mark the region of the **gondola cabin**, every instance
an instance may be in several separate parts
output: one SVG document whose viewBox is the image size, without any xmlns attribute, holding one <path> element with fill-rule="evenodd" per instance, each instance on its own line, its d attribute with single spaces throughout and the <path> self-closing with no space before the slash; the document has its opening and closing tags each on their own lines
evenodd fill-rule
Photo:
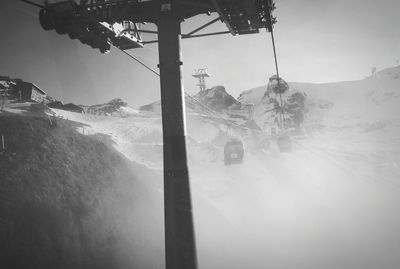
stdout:
<svg viewBox="0 0 400 269">
<path fill-rule="evenodd" d="M 225 144 L 224 151 L 224 161 L 225 165 L 229 165 L 235 163 L 242 163 L 243 161 L 244 153 L 244 149 L 242 141 L 236 138 L 232 138 L 228 140 L 229 141 Z"/>
</svg>

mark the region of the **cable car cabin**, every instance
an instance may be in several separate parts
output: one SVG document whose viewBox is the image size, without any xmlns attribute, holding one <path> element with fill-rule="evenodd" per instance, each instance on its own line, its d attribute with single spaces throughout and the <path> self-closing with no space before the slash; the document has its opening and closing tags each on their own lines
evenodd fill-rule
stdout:
<svg viewBox="0 0 400 269">
<path fill-rule="evenodd" d="M 229 165 L 233 163 L 241 163 L 243 162 L 244 150 L 243 143 L 239 139 L 233 138 L 232 138 L 225 144 L 224 151 L 224 161 L 225 165 Z"/>
<path fill-rule="evenodd" d="M 282 152 L 290 152 L 292 150 L 292 146 L 290 137 L 286 135 L 281 135 L 283 136 L 279 136 L 277 141 L 278 147 L 281 153 Z"/>
</svg>

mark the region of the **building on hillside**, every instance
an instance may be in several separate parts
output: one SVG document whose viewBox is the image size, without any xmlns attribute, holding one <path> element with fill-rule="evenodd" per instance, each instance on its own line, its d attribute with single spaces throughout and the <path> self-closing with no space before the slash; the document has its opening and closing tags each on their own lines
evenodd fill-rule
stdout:
<svg viewBox="0 0 400 269">
<path fill-rule="evenodd" d="M 35 83 L 25 82 L 20 79 L 13 79 L 16 84 L 11 90 L 11 95 L 17 99 L 21 101 L 33 101 L 39 103 L 44 102 L 46 97 L 46 92 L 45 92 L 36 85 L 34 84 Z"/>
</svg>

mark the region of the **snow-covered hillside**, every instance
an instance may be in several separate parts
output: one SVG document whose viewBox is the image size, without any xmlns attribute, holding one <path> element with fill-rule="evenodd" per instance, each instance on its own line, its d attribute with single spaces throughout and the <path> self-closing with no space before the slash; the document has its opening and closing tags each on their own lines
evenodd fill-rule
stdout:
<svg viewBox="0 0 400 269">
<path fill-rule="evenodd" d="M 337 83 L 319 84 L 291 83 L 292 87 L 306 92 L 310 97 L 310 104 L 316 108 L 323 108 L 324 104 L 328 104 L 329 109 L 325 109 L 318 119 L 323 124 L 333 127 L 335 126 L 340 127 L 344 125 L 354 127 L 357 125 L 362 128 L 372 124 L 389 121 L 398 120 L 398 107 L 400 95 L 400 67 L 395 67 L 378 72 L 373 76 L 368 77 L 360 81 L 353 81 Z M 319 113 L 313 113 L 314 115 Z"/>
<path fill-rule="evenodd" d="M 306 118 L 306 127 L 326 128 L 330 129 L 335 128 L 357 128 L 367 130 L 392 126 L 399 120 L 398 109 L 400 94 L 400 67 L 393 67 L 381 71 L 371 76 L 359 81 L 352 81 L 321 84 L 303 83 L 290 83 L 291 90 L 282 97 L 286 99 L 288 94 L 294 91 L 304 92 L 307 96 L 307 107 L 309 111 Z M 243 103 L 251 103 L 255 105 L 256 120 L 260 118 L 265 110 L 268 109 L 268 105 L 262 103 L 263 95 L 266 90 L 266 86 L 262 86 L 257 88 L 245 91 L 237 99 Z"/>
<path fill-rule="evenodd" d="M 290 83 L 292 90 L 306 93 L 308 112 L 304 121 L 305 136 L 293 138 L 293 151 L 289 153 L 278 153 L 275 140 L 270 139 L 270 150 L 261 149 L 257 139 L 248 132 L 228 125 L 226 120 L 208 114 L 195 108 L 189 111 L 187 116 L 189 164 L 193 194 L 194 214 L 200 268 L 371 268 L 398 268 L 400 261 L 398 254 L 400 238 L 398 230 L 400 219 L 398 208 L 400 204 L 400 123 L 399 119 L 400 89 L 399 68 L 392 68 L 360 81 L 323 84 Z M 159 113 L 144 111 L 125 117 L 112 117 L 85 115 L 62 111 L 56 111 L 59 115 L 87 124 L 84 132 L 90 134 L 98 132 L 109 135 L 113 140 L 117 149 L 130 159 L 156 169 L 162 169 L 162 144 L 161 121 Z M 222 146 L 230 134 L 242 138 L 246 148 L 244 164 L 224 166 Z M 262 100 L 266 86 L 244 92 L 238 99 L 241 103 L 254 105 L 253 118 L 260 123 L 265 120 L 264 113 L 267 105 Z"/>
<path fill-rule="evenodd" d="M 359 81 L 330 83 L 326 84 L 290 83 L 291 90 L 282 98 L 286 99 L 295 92 L 306 93 L 307 111 L 305 116 L 303 136 L 292 137 L 293 152 L 279 153 L 274 138 L 262 132 L 253 132 L 240 126 L 244 120 L 240 118 L 230 118 L 228 113 L 210 114 L 192 99 L 187 114 L 189 166 L 194 209 L 194 215 L 199 268 L 215 269 L 226 268 L 284 268 L 373 269 L 380 268 L 395 269 L 399 268 L 400 216 L 399 210 L 400 200 L 400 67 L 380 71 L 373 76 Z M 115 148 L 130 160 L 156 170 L 162 170 L 162 133 L 159 103 L 154 103 L 139 111 L 126 107 L 130 112 L 122 117 L 116 114 L 111 116 L 82 114 L 60 110 L 53 110 L 56 114 L 72 121 L 83 123 L 77 130 L 87 135 L 99 133 L 111 137 Z M 253 119 L 266 131 L 270 126 L 265 121 L 271 117 L 265 112 L 271 106 L 263 100 L 266 85 L 242 93 L 238 99 L 244 112 L 248 109 L 245 104 L 253 104 Z M 225 166 L 223 162 L 223 146 L 228 136 L 235 136 L 244 141 L 245 155 L 243 164 Z M 269 148 L 259 143 L 264 135 L 270 143 Z"/>
</svg>

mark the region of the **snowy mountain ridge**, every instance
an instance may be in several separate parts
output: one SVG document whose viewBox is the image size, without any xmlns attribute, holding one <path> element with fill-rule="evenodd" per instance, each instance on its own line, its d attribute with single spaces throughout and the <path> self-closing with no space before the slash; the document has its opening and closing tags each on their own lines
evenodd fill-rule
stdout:
<svg viewBox="0 0 400 269">
<path fill-rule="evenodd" d="M 233 96 L 229 94 L 223 86 L 216 86 L 211 88 L 203 90 L 192 96 L 188 95 L 185 96 L 186 111 L 195 113 L 199 112 L 203 112 L 206 110 L 218 113 L 222 113 L 227 111 L 231 106 L 236 105 L 240 107 L 240 102 L 237 101 Z M 143 111 L 150 111 L 158 113 L 161 113 L 161 101 L 156 101 L 142 106 L 139 109 Z"/>
</svg>

